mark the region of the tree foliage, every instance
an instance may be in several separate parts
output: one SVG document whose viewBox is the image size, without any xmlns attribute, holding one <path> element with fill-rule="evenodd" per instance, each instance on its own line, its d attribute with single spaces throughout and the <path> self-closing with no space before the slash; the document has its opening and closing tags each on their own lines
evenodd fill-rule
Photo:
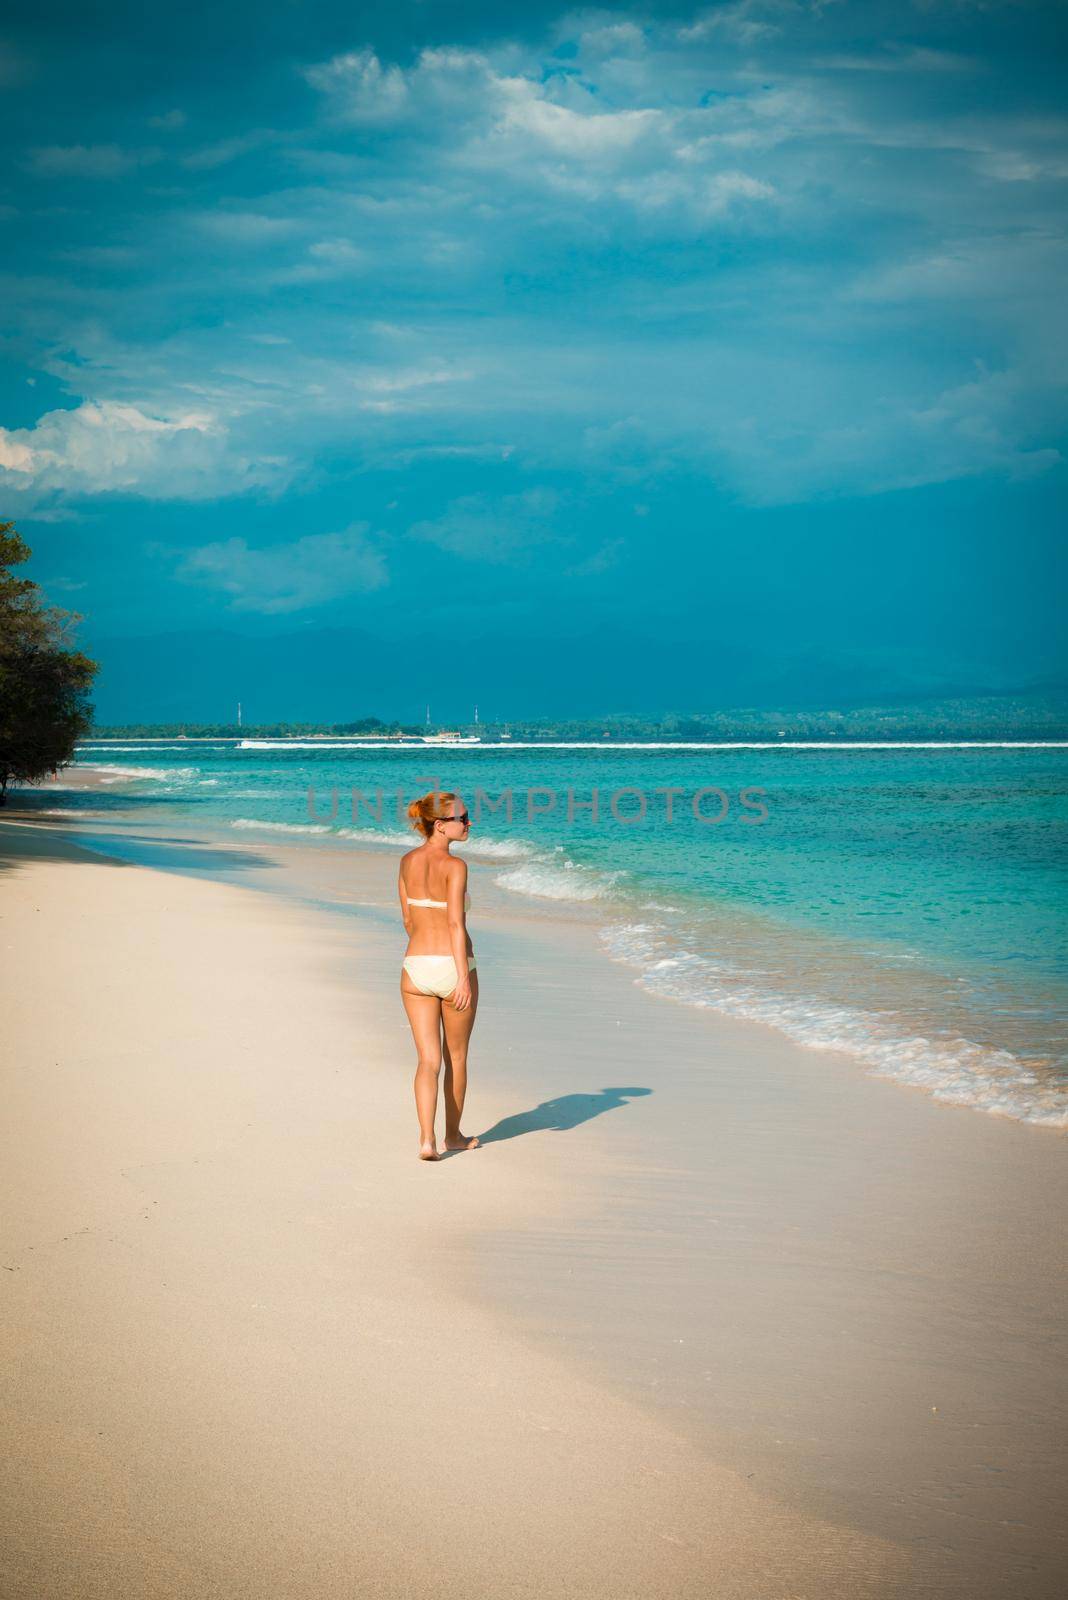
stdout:
<svg viewBox="0 0 1068 1600">
<path fill-rule="evenodd" d="M 47 604 L 38 585 L 14 572 L 32 553 L 10 522 L 0 522 L 0 804 L 4 803 L 10 782 L 33 783 L 71 761 L 76 741 L 85 735 L 92 723 L 92 707 L 89 696 L 98 665 L 74 647 L 74 630 L 81 617 Z"/>
</svg>

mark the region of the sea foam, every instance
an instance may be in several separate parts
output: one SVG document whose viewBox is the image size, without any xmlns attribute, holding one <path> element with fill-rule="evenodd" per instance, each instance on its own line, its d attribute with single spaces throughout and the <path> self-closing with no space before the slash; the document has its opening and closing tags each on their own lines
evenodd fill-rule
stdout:
<svg viewBox="0 0 1068 1600">
<path fill-rule="evenodd" d="M 1064 1086 L 1030 1067 L 1007 1051 L 980 1044 L 946 1030 L 940 1038 L 913 1033 L 885 1015 L 816 998 L 798 998 L 760 987 L 751 974 L 736 969 L 729 961 L 672 948 L 667 925 L 655 922 L 630 922 L 603 927 L 601 939 L 611 956 L 639 969 L 638 984 L 654 994 L 730 1016 L 771 1026 L 807 1049 L 841 1051 L 863 1062 L 872 1073 L 918 1087 L 940 1100 L 1051 1127 L 1068 1127 L 1068 1092 Z"/>
</svg>

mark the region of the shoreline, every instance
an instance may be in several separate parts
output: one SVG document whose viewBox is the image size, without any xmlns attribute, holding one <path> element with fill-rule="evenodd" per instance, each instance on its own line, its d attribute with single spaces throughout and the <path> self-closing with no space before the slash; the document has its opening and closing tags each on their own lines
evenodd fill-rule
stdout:
<svg viewBox="0 0 1068 1600">
<path fill-rule="evenodd" d="M 759 1484 L 773 1512 L 874 1542 L 885 1565 L 873 1589 L 823 1586 L 821 1593 L 907 1595 L 936 1582 L 938 1594 L 1042 1596 L 1056 1592 L 1057 1409 L 1058 1199 L 1065 1191 L 1059 1152 L 1045 1130 L 972 1113 L 862 1073 L 840 1056 L 803 1050 L 760 1024 L 729 1021 L 647 995 L 597 948 L 592 927 L 492 914 L 476 920 L 476 947 L 490 969 L 472 1055 L 471 1130 L 487 1136 L 467 1198 L 420 1267 L 454 1308 L 510 1344 L 509 1372 L 533 1358 L 616 1405 L 690 1455 L 692 1476 Z M 150 900 L 175 890 L 198 926 L 219 896 L 237 895 L 258 927 L 298 924 L 332 952 L 316 993 L 335 1008 L 363 990 L 360 1026 L 387 1090 L 380 1112 L 397 1147 L 384 1157 L 398 1202 L 410 1195 L 414 1148 L 407 1025 L 393 995 L 397 930 L 373 909 L 395 862 L 367 854 L 353 883 L 360 915 L 288 905 L 284 898 L 95 859 L 99 874 L 89 874 L 75 835 L 76 876 L 151 883 Z M 383 1235 L 379 1208 L 360 1260 L 413 1248 Z M 645 1573 L 645 1592 L 687 1593 L 692 1576 Z M 30 830 L 9 813 L 5 850 Z M 61 845 L 60 821 L 33 824 Z"/>
<path fill-rule="evenodd" d="M 967 952 L 950 958 L 859 934 L 769 915 L 767 908 L 686 900 L 652 883 L 615 885 L 619 874 L 596 862 L 554 858 L 561 847 L 537 849 L 529 839 L 474 838 L 468 855 L 479 876 L 479 918 L 500 911 L 508 922 L 596 924 L 605 959 L 622 964 L 649 993 L 725 1018 L 767 1025 L 808 1052 L 840 1052 L 862 1073 L 916 1088 L 937 1101 L 1063 1133 L 1068 1129 L 1068 1070 L 1057 1020 L 1065 1002 L 1038 978 L 1005 980 L 1005 972 Z M 63 776 L 76 780 L 34 790 L 27 814 L 77 824 L 84 844 L 134 861 L 281 888 L 307 903 L 337 904 L 349 898 L 328 876 L 333 862 L 336 881 L 361 873 L 377 882 L 380 859 L 408 846 L 408 828 L 384 831 L 336 826 L 324 818 L 300 823 L 244 816 L 165 815 L 169 797 L 138 788 L 148 768 L 76 767 Z M 101 795 L 103 809 L 39 803 L 65 791 L 72 797 Z M 396 900 L 392 884 L 376 892 L 388 915 Z"/>
</svg>

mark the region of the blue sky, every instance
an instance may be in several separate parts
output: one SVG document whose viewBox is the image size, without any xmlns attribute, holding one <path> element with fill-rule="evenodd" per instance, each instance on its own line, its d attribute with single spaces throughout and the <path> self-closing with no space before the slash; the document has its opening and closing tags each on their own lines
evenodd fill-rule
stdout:
<svg viewBox="0 0 1068 1600">
<path fill-rule="evenodd" d="M 824 702 L 997 689 L 1068 678 L 1064 629 L 1067 118 L 1061 5 L 955 0 L 742 0 L 694 9 L 416 4 L 371 7 L 294 3 L 89 8 L 43 1 L 3 35 L 3 367 L 0 379 L 0 514 L 14 517 L 35 550 L 33 573 L 58 601 L 84 613 L 83 638 L 101 661 L 101 718 L 228 717 L 240 697 L 248 719 L 381 715 L 491 715 Z"/>
</svg>

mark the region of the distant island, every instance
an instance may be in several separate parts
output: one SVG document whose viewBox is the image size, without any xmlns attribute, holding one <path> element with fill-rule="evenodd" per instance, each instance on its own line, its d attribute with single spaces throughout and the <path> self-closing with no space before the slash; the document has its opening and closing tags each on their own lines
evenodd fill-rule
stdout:
<svg viewBox="0 0 1068 1600">
<path fill-rule="evenodd" d="M 844 709 L 800 710 L 740 708 L 645 715 L 618 713 L 570 718 L 537 717 L 514 719 L 507 723 L 403 724 L 368 716 L 342 723 L 276 721 L 243 725 L 199 721 L 94 725 L 90 739 L 289 739 L 346 738 L 371 740 L 461 736 L 487 743 L 611 740 L 720 742 L 779 739 L 797 741 L 843 740 L 1068 740 L 1068 692 L 1059 691 L 1015 696 L 986 696 L 930 702 Z"/>
</svg>

